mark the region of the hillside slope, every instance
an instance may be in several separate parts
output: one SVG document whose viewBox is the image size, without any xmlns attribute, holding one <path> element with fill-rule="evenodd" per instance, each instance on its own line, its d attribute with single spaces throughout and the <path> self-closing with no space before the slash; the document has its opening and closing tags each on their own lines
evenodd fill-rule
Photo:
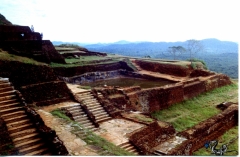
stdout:
<svg viewBox="0 0 240 157">
<path fill-rule="evenodd" d="M 0 25 L 11 25 L 13 24 L 9 21 L 0 13 Z"/>
</svg>

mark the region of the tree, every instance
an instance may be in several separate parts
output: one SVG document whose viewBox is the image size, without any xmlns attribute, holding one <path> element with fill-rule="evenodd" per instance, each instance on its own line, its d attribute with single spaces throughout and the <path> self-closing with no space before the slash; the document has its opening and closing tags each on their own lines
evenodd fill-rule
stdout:
<svg viewBox="0 0 240 157">
<path fill-rule="evenodd" d="M 191 39 L 192 40 L 187 40 L 187 51 L 189 52 L 190 56 L 191 64 L 192 62 L 192 58 L 193 54 L 195 54 L 203 50 L 203 46 L 201 42 L 199 40 Z"/>
<path fill-rule="evenodd" d="M 168 47 L 167 53 L 168 52 L 173 55 L 174 59 L 175 60 L 177 56 L 181 55 L 182 53 L 186 52 L 186 49 L 184 47 L 180 46 L 175 46 L 171 47 Z"/>
</svg>

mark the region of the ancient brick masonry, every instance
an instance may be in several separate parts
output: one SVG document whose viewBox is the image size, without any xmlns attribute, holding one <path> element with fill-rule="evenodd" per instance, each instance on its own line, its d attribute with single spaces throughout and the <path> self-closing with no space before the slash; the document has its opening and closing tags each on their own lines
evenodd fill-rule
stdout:
<svg viewBox="0 0 240 157">
<path fill-rule="evenodd" d="M 174 149 L 170 151 L 168 155 L 192 155 L 193 152 L 204 146 L 204 144 L 208 141 L 215 140 L 225 132 L 231 128 L 236 125 L 238 125 L 238 105 L 230 105 L 226 110 L 221 113 L 210 118 L 198 124 L 191 128 L 179 133 L 179 135 L 184 137 L 188 139 L 189 140 L 184 141 L 181 145 Z"/>
<path fill-rule="evenodd" d="M 132 134 L 129 139 L 141 152 L 142 154 L 146 154 L 146 155 L 152 152 L 152 148 L 156 146 L 174 136 L 175 130 L 172 125 L 169 124 L 164 122 L 154 122 L 149 125 L 133 133 Z"/>
<path fill-rule="evenodd" d="M 64 81 L 59 81 L 57 77 L 51 68 L 45 65 L 39 65 L 27 64 L 19 62 L 13 61 L 1 61 L 0 59 L 0 76 L 8 78 L 13 83 L 14 87 L 22 93 L 24 98 L 26 99 L 26 102 L 30 104 L 33 103 L 40 106 L 52 104 L 72 99 L 72 96 Z"/>
<path fill-rule="evenodd" d="M 10 53 L 13 53 L 21 56 L 25 56 L 31 58 L 33 58 L 39 61 L 48 63 L 53 62 L 62 63 L 66 63 L 63 57 L 57 52 L 52 44 L 49 40 L 42 40 L 41 34 L 37 32 L 33 32 L 28 26 L 8 26 L 0 25 L 0 48 L 2 48 Z"/>
<path fill-rule="evenodd" d="M 225 85 L 231 84 L 230 78 L 225 75 L 221 74 L 216 74 L 204 79 L 196 78 L 189 79 L 188 81 L 177 83 L 174 84 L 161 87 L 140 90 L 134 93 L 127 94 L 128 99 L 130 102 L 129 106 L 134 107 L 137 111 L 138 110 L 145 112 L 152 112 L 158 110 L 160 110 L 166 108 L 175 103 L 181 102 L 181 101 L 189 99 L 203 93 Z M 147 109 L 146 111 L 146 107 L 144 108 L 147 104 Z"/>
</svg>

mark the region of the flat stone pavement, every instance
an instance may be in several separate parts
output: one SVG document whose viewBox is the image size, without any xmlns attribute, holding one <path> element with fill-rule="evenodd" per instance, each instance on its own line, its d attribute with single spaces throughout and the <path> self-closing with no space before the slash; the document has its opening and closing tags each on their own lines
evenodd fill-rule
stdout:
<svg viewBox="0 0 240 157">
<path fill-rule="evenodd" d="M 81 92 L 89 91 L 89 90 L 78 88 L 82 86 L 76 84 L 72 84 L 66 83 L 68 87 L 72 92 L 74 94 Z"/>
<path fill-rule="evenodd" d="M 116 145 L 120 145 L 121 144 L 129 141 L 128 138 L 128 134 L 140 128 L 145 126 L 145 125 L 138 123 L 133 122 L 128 120 L 122 119 L 113 119 L 108 121 L 107 121 L 100 124 L 100 129 L 94 132 L 96 134 L 104 138 L 110 142 Z"/>
</svg>

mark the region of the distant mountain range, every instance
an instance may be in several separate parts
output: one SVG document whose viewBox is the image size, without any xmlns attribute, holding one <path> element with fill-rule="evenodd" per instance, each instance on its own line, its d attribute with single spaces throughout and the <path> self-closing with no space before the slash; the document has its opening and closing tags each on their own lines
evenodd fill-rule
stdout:
<svg viewBox="0 0 240 157">
<path fill-rule="evenodd" d="M 217 72 L 226 74 L 233 78 L 238 78 L 238 44 L 234 42 L 228 41 L 221 41 L 217 39 L 211 38 L 213 39 L 205 39 L 200 41 L 204 47 L 204 51 L 194 54 L 193 58 L 201 59 L 205 62 L 210 70 Z M 105 52 L 113 54 L 117 54 L 126 56 L 139 57 L 144 57 L 149 56 L 152 58 L 173 59 L 173 56 L 167 52 L 168 47 L 177 46 L 181 46 L 186 47 L 187 42 L 131 42 L 123 40 L 113 43 L 104 43 L 90 44 L 78 43 L 76 42 L 71 44 L 76 44 L 84 47 L 88 49 L 88 50 L 100 52 Z M 185 53 L 177 56 L 177 60 L 184 60 L 189 59 L 189 54 Z M 65 42 L 53 42 L 53 45 L 67 43 Z"/>
<path fill-rule="evenodd" d="M 93 51 L 104 52 L 123 55 L 129 56 L 142 57 L 148 55 L 149 55 L 154 58 L 157 57 L 160 53 L 164 52 L 169 48 L 167 47 L 176 46 L 181 46 L 185 47 L 187 43 L 186 41 L 184 42 L 146 42 L 148 41 L 131 42 L 123 40 L 120 41 L 112 43 L 100 43 L 92 44 L 73 42 L 69 42 L 53 41 L 53 45 L 58 45 L 66 43 L 76 44 L 80 46 L 82 46 L 88 49 Z M 234 42 L 226 41 L 221 41 L 217 39 L 211 38 L 213 39 L 207 39 L 201 40 L 201 42 L 204 46 L 204 51 L 208 52 L 209 53 L 217 53 L 221 52 L 228 53 L 237 53 L 238 51 L 238 44 Z"/>
</svg>

